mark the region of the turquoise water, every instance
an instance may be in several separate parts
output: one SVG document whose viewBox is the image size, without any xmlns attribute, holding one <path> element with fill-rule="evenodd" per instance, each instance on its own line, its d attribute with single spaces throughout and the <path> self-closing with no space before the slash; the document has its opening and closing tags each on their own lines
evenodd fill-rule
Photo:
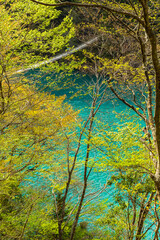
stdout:
<svg viewBox="0 0 160 240">
<path fill-rule="evenodd" d="M 71 83 L 71 86 L 65 89 L 61 89 L 57 90 L 56 89 L 54 84 L 52 84 L 52 80 L 49 80 L 49 86 L 45 90 L 57 96 L 67 95 L 65 101 L 69 103 L 73 108 L 75 110 L 80 110 L 79 114 L 82 119 L 86 120 L 89 114 L 92 100 L 88 94 L 83 95 L 72 98 L 73 94 L 78 91 L 80 86 L 84 85 L 82 89 L 87 89 L 86 85 L 90 80 L 90 76 L 76 76 L 76 83 L 74 87 Z M 114 97 L 109 90 L 107 92 L 109 100 L 103 103 L 100 108 L 97 114 L 96 118 L 104 123 L 108 124 L 110 126 L 124 124 L 127 120 L 123 114 L 127 110 L 129 116 L 134 118 L 134 111 L 129 111 L 123 103 L 115 98 Z M 94 168 L 89 178 L 89 182 L 87 192 L 86 194 L 92 193 L 97 191 L 103 187 L 105 183 L 109 180 L 113 173 L 108 171 L 98 171 Z M 106 187 L 104 191 L 90 202 L 95 205 L 95 209 L 97 204 L 101 204 L 103 201 L 107 201 L 109 203 L 113 203 L 114 199 L 115 192 L 114 185 Z M 82 220 L 87 219 L 88 222 L 93 222 L 93 211 L 91 214 L 86 212 L 85 208 L 84 211 L 82 209 Z M 42 89 L 46 85 L 48 86 L 47 80 L 48 76 L 44 76 L 41 80 L 42 81 L 36 85 L 41 86 Z M 82 145 L 78 159 L 84 159 L 86 154 L 86 148 Z M 96 158 L 100 155 L 95 149 L 91 151 L 91 157 Z M 83 172 L 84 170 L 82 166 L 77 173 L 79 177 L 83 180 Z M 55 82 L 56 76 L 51 74 L 49 75 Z M 62 81 L 62 86 L 65 82 L 67 84 L 65 76 Z M 75 76 L 73 75 L 69 77 L 69 83 Z M 86 93 L 86 90 L 83 91 Z M 71 200 L 74 201 L 74 198 Z M 89 217 L 92 216 L 92 219 Z M 56 80 L 59 81 L 59 79 Z M 99 216 L 95 217 L 96 218 Z"/>
<path fill-rule="evenodd" d="M 71 105 L 75 111 L 80 110 L 79 117 L 84 120 L 88 118 L 92 101 L 92 99 L 90 95 L 86 93 L 87 91 L 87 86 L 91 81 L 95 81 L 94 76 L 83 76 L 78 73 L 72 74 L 74 75 L 59 77 L 61 76 L 52 73 L 46 74 L 47 73 L 42 74 L 37 70 L 33 71 L 29 71 L 26 76 L 31 79 L 32 76 L 32 81 L 36 83 L 39 88 L 57 96 L 66 95 L 65 101 Z M 126 111 L 126 107 L 125 104 L 115 98 L 109 90 L 107 92 L 108 100 L 102 104 L 96 116 L 97 119 L 103 123 L 107 124 L 111 127 L 115 125 L 120 125 L 127 120 L 122 121 L 122 113 Z M 94 167 L 89 179 L 89 183 L 88 192 L 92 191 L 96 191 L 104 186 L 107 180 L 109 180 L 112 174 L 108 171 L 104 172 L 100 172 Z M 97 200 L 97 201 L 101 201 L 103 199 L 108 199 L 112 200 L 114 195 L 114 187 L 107 189 L 101 193 Z M 78 159 L 84 159 L 86 154 L 86 149 L 82 145 Z M 91 157 L 97 158 L 99 153 L 95 149 L 91 151 Z M 83 91 L 80 96 L 73 97 L 74 94 L 80 90 L 81 86 L 83 86 Z M 80 168 L 78 174 L 83 177 L 83 168 L 84 167 Z M 40 77 L 37 83 L 37 77 L 38 75 L 43 77 Z M 134 113 L 130 112 L 129 114 L 130 116 Z M 60 84 L 61 88 L 57 89 Z"/>
<path fill-rule="evenodd" d="M 81 76 L 77 75 L 78 74 L 67 77 L 68 81 L 74 81 L 74 77 L 76 79 L 74 87 L 71 83 L 70 87 L 66 89 L 55 90 L 52 86 L 46 90 L 57 96 L 67 95 L 65 101 L 71 105 L 75 111 L 80 110 L 79 116 L 84 120 L 88 118 L 90 110 L 92 99 L 88 94 L 86 94 L 87 85 L 92 78 L 93 81 L 94 76 Z M 126 106 L 120 101 L 116 100 L 108 89 L 107 93 L 109 97 L 111 96 L 111 100 L 104 102 L 101 106 L 96 116 L 97 119 L 107 124 L 112 127 L 114 125 L 118 124 L 122 124 L 122 120 L 121 113 L 126 111 Z M 99 172 L 94 168 L 89 178 L 89 186 L 87 192 L 91 192 L 96 191 L 103 187 L 105 183 L 109 180 L 112 174 L 108 171 L 104 172 Z M 100 194 L 94 201 L 101 201 L 105 199 L 109 199 L 109 201 L 112 201 L 114 194 L 114 187 L 110 187 Z M 85 150 L 86 150 L 84 146 L 82 146 L 79 154 L 78 159 L 84 159 L 86 154 Z M 74 93 L 77 92 L 82 85 L 84 90 L 84 95 L 78 96 L 72 98 Z M 98 158 L 98 151 L 92 149 L 91 153 L 91 157 Z M 78 175 L 83 176 L 83 167 L 79 169 Z M 42 83 L 46 83 L 47 77 L 42 79 Z M 62 80 L 63 84 L 66 80 L 65 76 Z M 52 77 L 55 82 L 56 77 L 53 75 Z M 126 119 L 123 120 L 126 122 Z M 118 119 L 117 117 L 118 114 Z"/>
</svg>

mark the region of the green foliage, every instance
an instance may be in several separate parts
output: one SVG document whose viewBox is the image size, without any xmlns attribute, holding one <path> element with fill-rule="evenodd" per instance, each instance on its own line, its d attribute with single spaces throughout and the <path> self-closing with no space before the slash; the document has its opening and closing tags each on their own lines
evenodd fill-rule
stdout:
<svg viewBox="0 0 160 240">
<path fill-rule="evenodd" d="M 92 137 L 92 144 L 98 147 L 102 153 L 102 157 L 100 163 L 98 161 L 97 167 L 99 166 L 100 169 L 105 169 L 108 167 L 113 170 L 119 169 L 124 170 L 139 168 L 145 168 L 152 171 L 153 167 L 152 163 L 150 162 L 149 153 L 145 150 L 145 146 L 141 143 L 141 139 L 145 137 L 143 133 L 143 126 L 139 125 L 133 121 L 132 122 L 128 122 L 121 124 L 120 122 L 118 127 L 116 124 L 113 128 L 108 128 L 106 125 L 107 130 L 102 130 L 106 126 L 101 125 L 102 126 L 98 125 L 98 128 L 102 129 Z"/>
<path fill-rule="evenodd" d="M 8 69 L 12 67 L 12 70 L 15 71 L 17 67 L 21 68 L 25 66 L 25 64 L 34 63 L 38 61 L 43 60 L 47 57 L 52 56 L 63 48 L 66 48 L 70 40 L 74 35 L 74 29 L 70 15 L 66 16 L 57 26 L 56 20 L 60 15 L 62 13 L 54 8 L 45 8 L 42 6 L 35 4 L 30 1 L 16 1 L 9 2 L 11 1 L 6 1 L 0 5 L 1 15 L 0 28 L 1 34 L 0 38 L 1 52 L 1 56 L 3 59 L 3 65 Z"/>
<path fill-rule="evenodd" d="M 0 153 L 1 164 L 0 169 L 1 190 L 0 197 L 1 210 L 0 214 L 1 228 L 1 238 L 5 240 L 12 239 L 58 239 L 58 219 L 61 215 L 62 208 L 63 192 L 66 188 L 67 171 L 66 162 L 67 151 L 75 152 L 74 148 L 68 150 L 68 138 L 70 144 L 76 141 L 77 121 L 77 114 L 64 101 L 65 97 L 56 97 L 36 91 L 35 87 L 22 84 L 28 80 L 19 81 L 18 77 L 8 79 L 8 73 L 12 73 L 23 66 L 43 60 L 68 47 L 70 40 L 75 34 L 75 29 L 72 22 L 71 12 L 62 19 L 61 12 L 53 7 L 44 7 L 29 1 L 5 1 L 0 6 L 1 15 L 0 28 L 0 45 L 2 49 L 0 59 L 0 90 L 1 116 L 0 125 L 1 135 L 0 144 L 3 148 Z M 153 150 L 149 152 L 154 154 L 155 150 L 152 146 L 152 140 L 147 139 L 142 132 L 142 127 L 134 122 L 127 122 L 109 129 L 100 122 L 101 127 L 95 125 L 96 133 L 91 135 L 89 140 L 82 140 L 80 144 L 89 144 L 89 152 L 91 148 L 98 149 L 99 154 L 96 160 L 89 158 L 86 163 L 93 164 L 100 171 L 110 170 L 115 173 L 108 182 L 108 185 L 114 185 L 116 192 L 113 205 L 106 206 L 106 202 L 101 204 L 99 211 L 102 210 L 103 216 L 95 221 L 100 228 L 97 234 L 89 232 L 85 223 L 79 223 L 74 239 L 93 239 L 96 235 L 98 239 L 128 239 L 130 234 L 135 233 L 138 221 L 137 216 L 132 227 L 130 223 L 134 217 L 134 209 L 137 214 L 143 202 L 147 203 L 149 197 L 154 191 L 153 183 L 146 177 L 146 173 L 154 174 L 154 168 L 144 142 Z M 130 39 L 133 34 L 133 30 L 137 28 L 137 23 L 131 16 L 135 11 L 137 17 L 142 17 L 142 6 L 136 2 L 132 4 L 119 2 L 105 1 L 108 7 L 122 12 L 118 19 L 114 15 L 111 17 L 102 11 L 99 21 L 82 24 L 84 33 L 86 29 L 92 28 L 93 32 L 105 33 L 108 41 L 104 43 L 106 52 L 96 50 L 92 53 L 83 50 L 85 57 L 82 61 L 78 56 L 67 57 L 63 66 L 58 63 L 51 65 L 53 71 L 64 74 L 69 68 L 69 75 L 74 68 L 95 74 L 96 65 L 96 73 L 103 77 L 101 88 L 108 86 L 111 90 L 115 89 L 123 102 L 132 100 L 133 106 L 131 107 L 140 117 L 143 112 L 146 118 L 148 105 L 146 99 L 148 82 L 146 82 L 146 68 L 142 67 L 141 54 L 138 43 Z M 71 208 L 67 208 L 65 214 L 64 221 L 62 225 L 65 229 L 63 238 L 68 239 L 71 230 L 72 220 L 65 226 L 65 222 Z M 67 88 L 73 85 L 69 77 L 64 82 L 60 81 L 50 83 L 50 87 L 54 86 L 56 89 Z M 89 94 L 99 99 L 100 95 L 94 83 L 89 85 L 88 90 L 85 94 Z M 58 192 L 56 198 L 58 205 L 58 214 L 56 213 L 49 187 Z M 151 85 L 154 90 L 154 78 L 153 67 L 149 62 L 147 66 Z M 152 13 L 149 17 L 153 27 L 157 20 L 155 17 L 159 4 L 154 5 Z M 71 187 L 78 186 L 75 170 L 71 183 Z M 33 192 L 39 188 L 35 184 L 38 178 L 44 182 L 40 184 L 41 192 Z M 129 26 L 130 33 L 120 25 L 119 21 Z M 96 18 L 94 12 L 85 18 Z M 140 28 L 140 37 L 144 35 L 144 29 Z M 31 184 L 31 190 L 27 189 L 26 184 Z M 77 90 L 76 97 L 83 88 Z M 138 101 L 135 96 L 139 96 L 142 94 Z M 70 162 L 73 163 L 73 157 L 70 157 Z M 125 16 L 124 11 L 129 14 Z M 79 164 L 83 164 L 82 159 Z M 61 23 L 57 24 L 60 19 Z"/>
<path fill-rule="evenodd" d="M 57 173 L 61 173 L 61 178 L 65 178 L 66 171 L 64 165 L 63 174 L 60 170 L 60 161 L 58 164 L 56 159 L 60 159 L 60 155 L 65 155 L 66 134 L 74 131 L 75 120 L 77 115 L 68 104 L 63 103 L 65 96 L 57 98 L 53 95 L 51 95 L 37 91 L 33 84 L 28 85 L 28 80 L 23 77 L 15 76 L 10 77 L 10 74 L 28 64 L 45 58 L 54 54 L 62 48 L 66 47 L 71 38 L 74 34 L 74 29 L 72 25 L 72 20 L 70 16 L 66 16 L 58 26 L 55 22 L 61 12 L 54 9 L 45 9 L 29 2 L 23 1 L 6 1 L 0 5 L 1 14 L 0 29 L 0 44 L 1 48 L 0 65 L 0 86 L 1 90 L 0 97 L 0 140 L 1 148 L 0 157 L 1 161 L 0 170 L 0 200 L 1 210 L 0 214 L 1 228 L 1 239 L 21 239 L 26 237 L 29 231 L 27 225 L 33 230 L 32 234 L 37 229 L 41 236 L 39 239 L 47 233 L 48 235 L 42 239 L 57 235 L 57 222 L 54 218 L 49 220 L 47 214 L 42 211 L 43 207 L 43 195 L 45 195 L 53 182 L 49 181 L 49 178 L 58 169 Z M 47 184 L 41 193 L 34 194 L 38 178 L 42 180 Z M 30 220 L 33 220 L 34 228 Z M 28 184 L 31 190 L 27 189 Z M 57 181 L 54 185 L 56 188 Z M 36 219 L 38 215 L 40 219 Z M 36 214 L 41 212 L 41 215 Z M 61 184 L 65 184 L 65 181 Z"/>
</svg>

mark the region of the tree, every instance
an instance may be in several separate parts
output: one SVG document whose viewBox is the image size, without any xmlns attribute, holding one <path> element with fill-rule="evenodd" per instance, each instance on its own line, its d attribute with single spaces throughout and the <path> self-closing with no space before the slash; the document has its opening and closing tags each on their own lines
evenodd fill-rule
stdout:
<svg viewBox="0 0 160 240">
<path fill-rule="evenodd" d="M 129 1 L 129 2 L 122 3 L 118 1 L 114 2 L 110 1 L 94 1 L 91 3 L 87 1 L 81 2 L 74 2 L 50 3 L 31 0 L 31 1 L 41 5 L 48 6 L 73 6 L 89 8 L 94 8 L 101 9 L 105 12 L 107 12 L 107 16 L 104 18 L 111 17 L 113 21 L 121 26 L 118 32 L 122 36 L 120 31 L 122 30 L 122 34 L 126 33 L 125 34 L 133 39 L 135 42 L 134 46 L 138 47 L 138 50 L 140 54 L 138 61 L 139 66 L 143 67 L 143 81 L 147 90 L 145 93 L 146 100 L 147 114 L 146 113 L 145 107 L 140 110 L 135 107 L 137 104 L 134 99 L 135 93 L 130 89 L 133 94 L 133 104 L 130 104 L 121 94 L 120 95 L 110 82 L 115 80 L 111 77 L 108 81 L 109 86 L 114 95 L 121 101 L 126 104 L 129 108 L 133 109 L 139 116 L 141 118 L 145 121 L 147 133 L 149 138 L 149 131 L 151 131 L 153 139 L 153 144 L 149 139 L 149 146 L 147 143 L 147 149 L 149 150 L 152 161 L 154 166 L 154 170 L 152 172 L 148 172 L 151 178 L 154 182 L 157 193 L 158 198 L 160 202 L 160 188 L 159 190 L 160 182 L 160 103 L 160 66 L 158 49 L 159 49 L 158 41 L 159 37 L 157 20 L 159 17 L 158 13 L 159 5 L 156 1 L 152 1 L 140 0 L 136 2 Z M 127 62 L 129 57 L 129 66 L 131 65 L 132 55 L 128 54 L 122 52 L 123 62 Z M 155 109 L 153 106 L 152 102 L 153 98 L 155 101 Z M 155 96 L 154 98 L 153 91 L 155 86 Z M 122 71 L 124 77 L 124 71 Z M 135 71 L 137 69 L 134 67 Z M 123 46 L 123 40 L 122 43 Z"/>
<path fill-rule="evenodd" d="M 33 61 L 33 59 L 44 59 L 46 53 L 49 49 L 52 54 L 56 51 L 60 50 L 64 45 L 63 40 L 62 42 L 63 35 L 68 33 L 67 38 L 65 36 L 65 45 L 67 41 L 69 41 L 74 31 L 71 23 L 71 19 L 67 18 L 63 19 L 61 24 L 55 28 L 54 27 L 55 32 L 47 27 L 59 16 L 60 12 L 56 10 L 44 10 L 40 7 L 35 6 L 35 4 L 25 4 L 24 1 L 21 2 L 13 1 L 14 2 L 6 1 L 1 3 L 1 17 L 0 30 L 1 34 L 0 39 L 1 48 L 0 69 L 0 104 L 1 108 L 0 112 L 1 116 L 1 143 L 5 144 L 3 151 L 1 152 L 2 162 L 2 173 L 5 168 L 5 174 L 7 174 L 7 171 L 11 171 L 11 166 L 6 169 L 7 164 L 13 161 L 5 159 L 8 158 L 7 154 L 15 159 L 18 158 L 23 166 L 19 165 L 19 169 L 23 169 L 25 161 L 21 161 L 20 157 L 27 160 L 26 156 L 31 157 L 28 150 L 36 146 L 37 143 L 44 142 L 49 136 L 50 140 L 57 131 L 57 129 L 61 128 L 60 123 L 65 125 L 65 111 L 68 111 L 69 115 L 72 110 L 65 105 L 66 110 L 63 111 L 63 121 L 60 111 L 64 97 L 60 98 L 56 100 L 54 96 L 50 96 L 43 93 L 41 94 L 37 93 L 35 87 L 30 88 L 27 84 L 27 79 L 21 76 L 19 77 L 11 74 L 15 73 L 15 70 L 25 64 Z M 61 39 L 55 40 L 56 47 L 51 42 L 47 42 L 47 38 L 51 38 L 53 42 L 54 35 L 57 31 L 62 34 Z M 54 118 L 54 121 L 50 122 L 56 104 L 60 104 L 56 110 Z M 41 47 L 41 43 L 46 44 L 42 52 Z M 51 123 L 55 124 L 52 130 L 49 127 Z M 45 133 L 44 129 L 47 125 L 48 123 L 48 131 Z M 7 134 L 11 137 L 5 142 Z M 64 24 L 68 26 L 68 29 L 64 29 Z M 21 139 L 17 145 L 17 137 Z M 27 146 L 29 139 L 31 144 Z M 4 180 L 6 178 L 3 174 Z"/>
<path fill-rule="evenodd" d="M 69 16 L 63 19 L 61 24 L 54 29 L 55 31 L 48 29 L 48 32 L 45 28 L 59 16 L 60 12 L 55 10 L 45 11 L 32 5 L 25 5 L 23 1 L 21 3 L 16 1 L 12 2 L 8 1 L 4 1 L 0 6 L 1 13 L 0 30 L 0 44 L 1 48 L 0 59 L 0 142 L 1 145 L 0 154 L 1 163 L 0 168 L 0 184 L 1 188 L 0 195 L 0 201 L 1 209 L 0 216 L 1 226 L 0 233 L 2 239 L 18 238 L 23 239 L 35 206 L 41 199 L 42 191 L 34 195 L 35 188 L 30 195 L 26 185 L 32 180 L 35 181 L 37 175 L 45 176 L 46 170 L 54 173 L 55 156 L 60 156 L 60 151 L 63 156 L 65 150 L 63 148 L 67 142 L 62 131 L 69 132 L 74 131 L 77 115 L 69 105 L 64 102 L 65 96 L 59 97 L 42 92 L 36 90 L 35 84 L 23 76 L 18 76 L 14 73 L 18 68 L 33 61 L 33 59 L 44 59 L 49 49 L 52 54 L 56 51 L 60 50 L 64 45 L 63 36 L 65 34 L 65 46 L 74 32 Z M 56 49 L 54 44 L 47 43 L 47 37 L 53 40 L 57 32 L 62 33 L 61 39 L 55 39 Z M 41 48 L 41 42 L 46 44 L 43 50 Z M 68 24 L 68 29 L 64 29 L 64 25 Z M 26 201 L 27 195 L 30 201 Z M 49 19 L 42 18 L 44 15 Z M 26 14 L 22 11 L 26 10 Z M 36 38 L 38 42 L 34 42 Z M 66 36 L 69 36 L 67 41 Z M 46 188 L 43 192 L 46 193 Z"/>
<path fill-rule="evenodd" d="M 149 153 L 152 164 L 146 167 L 145 172 L 147 172 L 153 180 L 157 191 L 157 194 L 155 198 L 160 198 L 159 188 L 160 180 L 160 156 L 159 152 L 160 148 L 160 121 L 159 119 L 160 111 L 159 101 L 160 95 L 159 91 L 160 87 L 160 66 L 158 58 L 158 31 L 156 21 L 154 15 L 158 16 L 158 11 L 159 5 L 154 1 L 150 2 L 142 0 L 132 3 L 132 1 L 125 3 L 108 1 L 93 1 L 93 3 L 86 1 L 83 3 L 70 2 L 54 3 L 56 4 L 40 2 L 33 0 L 32 1 L 49 7 L 60 6 L 77 6 L 102 10 L 100 25 L 100 32 L 105 34 L 106 38 L 110 40 L 108 45 L 106 44 L 109 50 L 104 49 L 101 56 L 98 56 L 99 63 L 102 63 L 100 69 L 107 72 L 108 77 L 103 81 L 117 98 L 134 111 L 145 123 L 145 137 L 139 136 L 139 140 Z M 73 239 L 78 220 L 84 200 L 89 175 L 87 174 L 89 157 L 91 144 L 91 138 L 93 127 L 93 123 L 96 112 L 94 107 L 97 103 L 99 92 L 97 92 L 99 86 L 97 83 L 89 88 L 93 91 L 92 105 L 90 115 L 82 130 L 78 139 L 78 146 L 71 167 L 70 164 L 70 158 L 67 158 L 68 162 L 68 166 L 67 186 L 65 189 L 65 194 L 63 200 L 61 217 L 58 221 L 59 225 L 59 238 L 62 239 L 63 231 L 64 213 L 68 190 L 70 186 L 73 172 L 77 158 L 82 137 L 88 124 L 90 123 L 87 136 L 88 140 L 87 145 L 87 150 L 85 162 L 84 180 L 84 184 L 74 223 L 73 224 L 70 239 Z M 142 169 L 144 170 L 145 161 L 142 161 L 138 166 L 137 170 Z M 156 93 L 155 104 L 155 110 L 152 104 L 154 97 L 154 88 Z M 67 147 L 68 153 L 70 144 L 68 135 L 66 134 L 66 139 L 68 143 Z M 137 91 L 140 98 L 144 100 L 144 103 L 138 100 L 136 95 Z M 132 168 L 136 166 L 137 162 L 128 166 Z M 116 29 L 114 30 L 109 30 L 109 24 Z M 120 167 L 124 170 L 127 167 L 124 165 Z M 155 111 L 155 117 L 154 119 L 153 110 Z M 4 105 L 4 101 L 2 101 L 2 105 Z M 158 238 L 156 234 L 154 238 Z M 149 161 L 147 157 L 147 164 Z M 57 213 L 57 218 L 59 217 Z"/>
<path fill-rule="evenodd" d="M 114 199 L 115 197 L 115 202 L 108 203 L 108 208 L 103 205 L 100 206 L 100 212 L 104 211 L 104 216 L 98 219 L 97 221 L 102 227 L 104 224 L 104 231 L 108 230 L 110 232 L 114 232 L 115 238 L 126 239 L 143 239 L 144 237 L 148 238 L 148 231 L 152 232 L 156 237 L 157 231 L 157 226 L 159 225 L 159 221 L 156 216 L 156 207 L 155 203 L 156 199 L 155 194 L 154 185 L 145 171 L 146 165 L 152 169 L 152 165 L 147 151 L 145 151 L 145 147 L 141 143 L 139 139 L 141 132 L 141 126 L 137 126 L 133 121 L 129 123 L 123 123 L 123 127 L 116 126 L 116 124 L 108 130 L 104 132 L 104 126 L 99 127 L 100 131 L 92 139 L 92 143 L 103 153 L 100 161 L 96 163 L 96 168 L 100 171 L 108 169 L 112 173 L 108 185 L 112 185 L 115 190 L 112 197 Z M 110 209 L 107 212 L 106 209 Z"/>
<path fill-rule="evenodd" d="M 145 126 L 143 130 L 145 136 L 142 138 L 140 133 L 139 140 L 149 154 L 152 163 L 148 162 L 145 157 L 138 165 L 137 171 L 143 171 L 147 173 L 154 182 L 155 188 L 157 192 L 155 199 L 160 199 L 160 153 L 160 119 L 159 121 L 160 113 L 160 73 L 159 50 L 159 28 L 158 21 L 159 3 L 156 1 L 149 1 L 141 0 L 134 2 L 131 1 L 123 3 L 119 1 L 94 1 L 90 2 L 86 1 L 80 2 L 66 2 L 51 4 L 45 2 L 41 3 L 40 1 L 32 0 L 33 2 L 44 5 L 51 6 L 71 6 L 84 7 L 88 9 L 101 9 L 101 18 L 97 25 L 99 26 L 99 30 L 103 35 L 104 40 L 104 33 L 109 43 L 102 42 L 108 47 L 103 49 L 103 55 L 100 56 L 103 67 L 108 74 L 108 79 L 106 79 L 106 83 L 114 95 L 115 96 L 138 115 L 144 122 Z M 158 239 L 158 229 L 159 221 L 157 217 L 158 223 L 157 228 L 155 231 L 155 239 Z M 133 168 L 137 167 L 137 163 L 135 163 L 129 167 Z M 143 164 L 147 164 L 145 170 Z M 125 171 L 125 165 L 121 168 Z M 109 25 L 113 27 L 110 31 Z M 156 211 L 154 216 L 158 216 Z M 141 215 L 139 212 L 139 218 Z"/>
<path fill-rule="evenodd" d="M 1 116 L 1 154 L 0 181 L 1 189 L 0 198 L 2 215 L 1 216 L 1 229 L 2 237 L 8 239 L 11 237 L 21 236 L 21 239 L 28 228 L 29 227 L 25 226 L 29 224 L 28 217 L 32 219 L 32 210 L 35 215 L 35 204 L 37 204 L 37 198 L 43 198 L 42 192 L 46 193 L 46 189 L 50 189 L 51 182 L 46 181 L 47 185 L 43 191 L 41 188 L 41 193 L 38 193 L 36 186 L 33 188 L 29 198 L 31 201 L 27 202 L 23 194 L 28 195 L 28 191 L 21 186 L 32 183 L 34 187 L 36 179 L 39 174 L 45 183 L 46 174 L 54 176 L 53 175 L 56 170 L 60 170 L 60 166 L 56 166 L 55 160 L 59 159 L 59 165 L 62 154 L 65 154 L 63 148 L 65 145 L 66 140 L 63 135 L 62 131 L 73 131 L 76 115 L 71 108 L 65 104 L 62 108 L 64 97 L 55 98 L 55 96 L 49 96 L 44 93 L 36 93 L 34 89 L 27 86 L 20 85 L 18 89 L 11 85 L 12 92 L 12 96 L 6 112 Z M 22 194 L 23 198 L 19 198 L 18 191 Z M 34 194 L 35 190 L 38 196 L 34 199 Z M 61 170 L 61 180 L 64 174 Z M 55 229 L 58 228 L 55 220 Z M 17 210 L 16 204 L 20 206 Z M 32 201 L 34 206 L 32 207 Z"/>
<path fill-rule="evenodd" d="M 47 53 L 50 42 L 43 38 L 48 36 L 46 32 L 42 34 L 47 21 L 42 21 L 43 26 L 41 28 L 41 21 L 42 17 L 46 11 L 42 12 L 40 8 L 35 5 L 29 11 L 22 1 L 20 5 L 16 2 L 8 5 L 5 3 L 1 5 L 2 13 L 2 24 L 8 24 L 7 35 L 1 24 L 1 43 L 3 50 L 1 57 L 1 119 L 0 124 L 2 149 L 0 154 L 1 158 L 0 180 L 1 184 L 1 224 L 2 222 L 1 235 L 2 238 L 17 238 L 22 239 L 26 236 L 33 236 L 29 235 L 28 226 L 32 226 L 31 221 L 37 213 L 35 210 L 42 198 L 38 193 L 36 186 L 33 187 L 36 194 L 29 194 L 25 185 L 30 179 L 34 182 L 34 178 L 38 173 L 43 179 L 46 179 L 47 187 L 53 186 L 54 206 L 56 218 L 49 221 L 44 221 L 39 230 L 38 236 L 44 236 L 48 228 L 52 225 L 49 236 L 53 234 L 55 238 L 64 239 L 69 225 L 70 227 L 71 218 L 74 219 L 70 228 L 69 234 L 69 238 L 73 239 L 75 235 L 75 231 L 83 204 L 86 197 L 90 195 L 86 195 L 88 180 L 92 167 L 88 169 L 88 162 L 90 158 L 90 140 L 92 132 L 94 118 L 105 97 L 105 92 L 99 96 L 99 79 L 91 86 L 90 91 L 92 98 L 91 109 L 88 118 L 84 123 L 77 138 L 75 130 L 77 113 L 74 112 L 71 107 L 63 103 L 65 97 L 56 97 L 43 92 L 37 92 L 36 87 L 23 76 L 22 79 L 16 75 L 10 75 L 24 64 L 32 62 L 35 59 L 39 59 Z M 69 195 L 76 187 L 74 181 L 75 170 L 77 167 L 77 159 L 80 149 L 80 147 L 83 143 L 82 138 L 85 134 L 88 140 L 84 144 L 86 148 L 86 156 L 83 162 L 84 170 L 84 179 L 77 202 L 73 206 L 66 219 L 66 211 Z M 56 189 L 63 192 L 60 206 L 59 204 L 59 198 L 56 193 Z M 20 196 L 19 202 L 22 202 L 19 209 L 16 208 L 18 193 Z M 62 30 L 62 35 L 67 33 L 62 25 L 57 31 Z M 73 140 L 77 143 L 73 158 Z M 26 203 L 24 194 L 29 197 L 30 201 Z M 7 201 L 7 207 L 11 210 L 7 211 L 4 202 Z M 9 43 L 5 49 L 5 38 Z M 46 43 L 44 49 L 41 48 L 42 43 Z M 23 11 L 27 11 L 27 16 L 23 15 Z M 49 38 L 50 36 L 53 31 L 49 30 Z M 7 231 L 7 221 L 10 226 Z M 36 12 L 34 19 L 32 14 Z M 34 48 L 38 51 L 34 54 Z M 18 8 L 23 10 L 17 12 Z M 91 197 L 96 194 L 92 192 Z M 52 11 L 47 11 L 50 15 Z M 68 37 L 69 40 L 73 32 Z M 63 46 L 60 40 L 60 46 Z M 24 60 L 24 51 L 26 58 Z M 36 35 L 36 42 L 32 42 L 35 40 Z"/>
<path fill-rule="evenodd" d="M 57 24 L 57 19 L 60 18 L 61 11 L 59 11 L 54 8 L 49 8 L 45 9 L 30 2 L 28 2 L 21 0 L 23 1 L 12 1 L 14 2 L 6 1 L 2 2 L 1 7 L 1 49 L 2 47 L 1 56 L 1 61 L 3 58 L 3 65 L 9 69 L 9 64 L 10 62 L 13 69 L 11 73 L 15 72 L 17 67 L 21 69 L 23 65 L 24 67 L 30 63 L 37 61 L 43 60 L 47 57 L 52 56 L 63 48 L 66 47 L 70 40 L 74 35 L 74 28 L 72 24 L 72 19 L 69 15 L 62 19 L 61 20 L 60 24 Z M 6 24 L 6 28 L 2 27 Z M 57 38 L 57 34 L 60 36 Z M 6 47 L 6 42 L 8 43 Z"/>
</svg>

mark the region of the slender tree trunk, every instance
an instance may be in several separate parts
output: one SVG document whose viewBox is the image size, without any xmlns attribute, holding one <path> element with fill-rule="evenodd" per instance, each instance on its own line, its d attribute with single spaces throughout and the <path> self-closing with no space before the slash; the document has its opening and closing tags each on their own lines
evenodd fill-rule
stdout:
<svg viewBox="0 0 160 240">
<path fill-rule="evenodd" d="M 84 182 L 83 191 L 81 197 L 81 198 L 76 215 L 72 228 L 71 233 L 70 240 L 73 240 L 74 238 L 75 232 L 77 225 L 79 217 L 82 207 L 82 206 L 84 199 L 87 187 L 87 183 L 90 172 L 88 174 L 87 171 L 88 167 L 88 163 L 90 152 L 90 144 L 92 129 L 94 118 L 96 113 L 95 109 L 97 98 L 98 97 L 95 97 L 92 104 L 90 116 L 90 122 L 88 131 L 87 146 L 87 151 L 85 160 L 84 177 Z M 97 95 L 99 93 L 99 89 L 98 91 Z"/>
<path fill-rule="evenodd" d="M 33 207 L 34 204 L 31 204 L 30 209 L 29 209 L 25 223 L 23 227 L 22 232 L 19 238 L 19 240 L 23 240 L 24 235 L 25 231 L 29 218 L 30 215 L 32 211 Z"/>
<path fill-rule="evenodd" d="M 144 0 L 143 7 L 145 23 L 145 29 L 149 39 L 151 45 L 152 59 L 153 64 L 155 72 L 156 86 L 156 90 L 155 109 L 155 120 L 156 138 L 156 144 L 157 158 L 157 162 L 156 171 L 154 176 L 154 180 L 157 192 L 157 196 L 160 204 L 160 63 L 158 58 L 157 47 L 157 41 L 156 36 L 152 29 L 150 25 L 149 19 L 148 6 Z"/>
<path fill-rule="evenodd" d="M 146 205 L 147 206 L 144 206 L 144 202 L 142 202 L 142 203 L 139 215 L 138 227 L 136 235 L 136 240 L 140 240 L 142 237 L 142 231 L 144 224 L 144 222 L 146 218 L 150 208 L 153 198 L 155 194 L 156 193 L 152 192 Z M 145 199 L 144 200 L 145 202 Z"/>
</svg>

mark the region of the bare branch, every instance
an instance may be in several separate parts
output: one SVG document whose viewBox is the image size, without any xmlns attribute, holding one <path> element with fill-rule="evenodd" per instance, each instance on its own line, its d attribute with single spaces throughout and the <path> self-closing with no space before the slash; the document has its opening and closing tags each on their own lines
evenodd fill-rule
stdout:
<svg viewBox="0 0 160 240">
<path fill-rule="evenodd" d="M 92 4 L 78 3 L 68 2 L 68 1 L 60 3 L 53 4 L 41 2 L 36 0 L 31 0 L 32 2 L 46 6 L 54 7 L 58 7 L 73 6 L 81 7 L 92 8 L 100 8 L 105 10 L 111 13 L 116 13 L 127 16 L 131 17 L 135 19 L 139 22 L 144 26 L 145 25 L 144 21 L 143 21 L 136 15 L 135 15 L 131 12 L 126 11 L 121 9 L 113 8 L 109 6 L 101 4 Z"/>
</svg>

